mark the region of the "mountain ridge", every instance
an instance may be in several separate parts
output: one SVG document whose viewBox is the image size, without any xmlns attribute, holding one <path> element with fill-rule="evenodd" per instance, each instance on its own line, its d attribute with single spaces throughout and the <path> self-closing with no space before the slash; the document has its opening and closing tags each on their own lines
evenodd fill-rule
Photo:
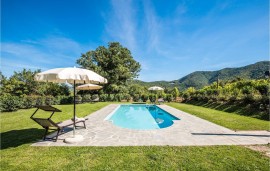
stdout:
<svg viewBox="0 0 270 171">
<path fill-rule="evenodd" d="M 237 78 L 248 79 L 257 79 L 264 78 L 265 71 L 269 71 L 270 63 L 270 61 L 260 61 L 253 64 L 250 64 L 245 66 L 229 68 L 229 67 L 214 71 L 195 71 L 177 80 L 167 81 L 158 81 L 146 82 L 138 80 L 133 80 L 132 83 L 141 85 L 146 86 L 155 86 L 153 85 L 161 86 L 166 88 L 173 87 L 177 87 L 181 89 L 179 90 L 183 90 L 189 87 L 194 87 L 197 89 L 201 88 L 212 83 L 217 80 L 217 76 L 221 80 L 225 81 L 230 80 Z"/>
</svg>

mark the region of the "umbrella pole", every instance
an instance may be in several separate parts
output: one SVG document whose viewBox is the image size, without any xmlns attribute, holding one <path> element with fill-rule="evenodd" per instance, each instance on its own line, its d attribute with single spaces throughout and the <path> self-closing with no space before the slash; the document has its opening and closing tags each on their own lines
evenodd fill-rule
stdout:
<svg viewBox="0 0 270 171">
<path fill-rule="evenodd" d="M 73 137 L 69 138 L 67 138 L 63 141 L 66 143 L 71 143 L 69 144 L 80 142 L 83 140 L 83 136 L 79 135 L 75 135 L 75 126 L 76 120 L 75 122 L 76 112 L 76 87 L 75 85 L 76 83 L 74 79 L 74 105 L 73 120 Z"/>
<path fill-rule="evenodd" d="M 74 81 L 74 106 L 73 119 L 73 137 L 75 137 L 75 123 L 76 109 L 76 99 L 75 95 L 76 91 L 75 80 Z"/>
</svg>

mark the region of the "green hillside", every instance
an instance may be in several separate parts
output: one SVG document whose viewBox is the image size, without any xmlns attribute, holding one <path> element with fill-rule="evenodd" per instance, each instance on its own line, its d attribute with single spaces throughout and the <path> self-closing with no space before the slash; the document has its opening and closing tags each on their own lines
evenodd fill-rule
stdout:
<svg viewBox="0 0 270 171">
<path fill-rule="evenodd" d="M 194 87 L 197 89 L 201 88 L 212 83 L 217 80 L 217 76 L 219 75 L 219 79 L 222 80 L 231 80 L 236 78 L 249 79 L 256 79 L 263 78 L 264 76 L 265 71 L 269 71 L 270 63 L 270 61 L 263 61 L 253 64 L 242 67 L 236 68 L 226 68 L 216 71 L 197 71 L 187 75 L 184 77 L 178 80 L 168 81 L 163 81 L 145 82 L 138 80 L 133 81 L 133 83 L 145 86 L 153 86 L 155 85 L 168 88 L 171 87 L 178 87 L 182 90 L 183 90 L 189 87 Z"/>
<path fill-rule="evenodd" d="M 210 84 L 217 80 L 217 76 L 219 75 L 219 79 L 222 80 L 231 80 L 236 78 L 249 79 L 256 79 L 263 78 L 264 76 L 265 71 L 269 71 L 270 61 L 261 61 L 263 62 L 258 62 L 254 64 L 248 65 L 243 67 L 235 68 L 226 68 L 216 71 L 197 71 L 190 74 L 178 80 L 181 89 L 184 89 L 188 87 L 194 87 L 197 89 Z"/>
</svg>

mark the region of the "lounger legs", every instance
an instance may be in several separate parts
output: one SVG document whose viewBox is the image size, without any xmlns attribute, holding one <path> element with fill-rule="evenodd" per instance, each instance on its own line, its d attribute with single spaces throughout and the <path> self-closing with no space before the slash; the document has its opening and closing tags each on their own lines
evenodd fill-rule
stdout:
<svg viewBox="0 0 270 171">
<path fill-rule="evenodd" d="M 57 133 L 56 137 L 55 142 L 57 142 L 59 134 L 61 130 L 62 129 L 58 129 L 57 132 Z"/>
<path fill-rule="evenodd" d="M 64 128 L 53 129 L 51 130 L 56 130 L 57 132 L 56 137 L 55 135 L 55 140 L 53 136 L 53 138 L 47 138 L 47 136 L 49 128 L 45 128 L 44 127 L 45 131 L 44 135 L 43 140 L 50 139 L 55 141 L 55 143 L 58 139 L 58 136 L 63 133 L 61 132 L 64 132 Z M 75 124 L 75 128 L 80 127 L 84 127 L 86 130 L 86 126 L 85 122 L 83 122 L 83 126 L 76 126 Z"/>
<path fill-rule="evenodd" d="M 83 122 L 82 122 L 84 126 L 77 126 L 75 123 L 75 128 L 76 128 L 80 127 L 78 128 L 83 127 L 86 129 L 86 125 L 84 120 Z"/>
<path fill-rule="evenodd" d="M 46 137 L 48 132 L 48 128 L 45 128 L 45 133 L 43 139 L 44 140 L 46 140 Z"/>
</svg>

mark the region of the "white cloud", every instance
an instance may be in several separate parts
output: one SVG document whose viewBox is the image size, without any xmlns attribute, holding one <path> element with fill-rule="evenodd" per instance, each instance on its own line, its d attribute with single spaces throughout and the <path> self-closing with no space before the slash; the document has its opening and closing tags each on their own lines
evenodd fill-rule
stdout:
<svg viewBox="0 0 270 171">
<path fill-rule="evenodd" d="M 81 45 L 77 42 L 71 39 L 65 37 L 55 36 L 50 37 L 38 40 L 23 40 L 17 43 L 11 42 L 3 42 L 1 45 L 1 60 L 2 58 L 1 65 L 2 65 L 1 69 L 4 75 L 10 76 L 15 70 L 17 71 L 26 68 L 35 70 L 36 69 L 41 69 L 43 70 L 51 68 L 60 67 L 67 67 L 76 65 L 76 61 L 80 56 L 80 54 L 85 52 L 86 46 Z"/>
<path fill-rule="evenodd" d="M 113 39 L 113 41 L 119 41 L 130 49 L 135 50 L 137 45 L 136 38 L 136 27 L 135 12 L 134 5 L 131 0 L 112 0 L 111 3 L 112 7 L 112 11 L 111 11 L 106 15 L 104 16 L 106 21 L 105 29 L 109 37 Z"/>
<path fill-rule="evenodd" d="M 148 51 L 158 51 L 160 47 L 160 36 L 161 30 L 160 32 L 161 27 L 160 27 L 158 19 L 152 6 L 150 2 L 151 1 L 144 1 L 144 5 L 145 23 L 147 40 L 146 41 Z"/>
</svg>

